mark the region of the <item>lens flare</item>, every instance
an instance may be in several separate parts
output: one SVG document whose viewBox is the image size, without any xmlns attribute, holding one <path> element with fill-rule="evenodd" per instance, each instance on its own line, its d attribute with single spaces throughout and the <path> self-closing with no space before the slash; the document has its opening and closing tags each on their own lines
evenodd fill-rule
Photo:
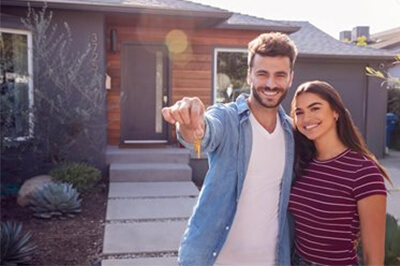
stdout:
<svg viewBox="0 0 400 266">
<path fill-rule="evenodd" d="M 186 33 L 181 30 L 173 29 L 175 30 L 172 30 L 166 35 L 165 42 L 168 48 L 170 53 L 177 54 L 179 54 L 183 52 L 187 49 L 188 45 L 188 39 Z"/>
</svg>

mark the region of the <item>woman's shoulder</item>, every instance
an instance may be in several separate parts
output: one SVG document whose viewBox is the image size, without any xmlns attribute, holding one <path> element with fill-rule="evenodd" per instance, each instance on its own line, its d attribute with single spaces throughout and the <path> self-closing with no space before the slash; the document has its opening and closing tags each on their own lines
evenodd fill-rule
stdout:
<svg viewBox="0 0 400 266">
<path fill-rule="evenodd" d="M 361 165 L 370 164 L 374 164 L 374 162 L 369 158 L 363 154 L 359 152 L 355 151 L 351 149 L 349 149 L 347 153 L 346 151 L 345 157 L 344 155 L 343 158 L 354 161 L 354 163 L 361 164 Z"/>
</svg>

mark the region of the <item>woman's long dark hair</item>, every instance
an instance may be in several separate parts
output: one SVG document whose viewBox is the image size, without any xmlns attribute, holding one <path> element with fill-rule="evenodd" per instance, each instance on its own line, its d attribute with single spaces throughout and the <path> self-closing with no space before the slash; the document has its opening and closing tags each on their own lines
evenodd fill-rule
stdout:
<svg viewBox="0 0 400 266">
<path fill-rule="evenodd" d="M 369 151 L 365 142 L 362 136 L 352 120 L 349 112 L 345 107 L 341 98 L 337 91 L 328 83 L 316 80 L 301 84 L 296 91 L 291 106 L 291 116 L 295 122 L 295 113 L 297 97 L 304 93 L 312 93 L 320 97 L 329 103 L 331 108 L 338 114 L 337 127 L 337 132 L 340 140 L 346 147 L 363 155 L 374 162 L 381 172 L 384 177 L 391 183 L 390 179 L 386 171 L 378 162 L 375 156 Z M 294 121 L 293 125 L 294 129 L 295 147 L 295 171 L 296 175 L 300 176 L 303 170 L 311 160 L 315 157 L 316 151 L 314 143 L 299 132 Z"/>
</svg>

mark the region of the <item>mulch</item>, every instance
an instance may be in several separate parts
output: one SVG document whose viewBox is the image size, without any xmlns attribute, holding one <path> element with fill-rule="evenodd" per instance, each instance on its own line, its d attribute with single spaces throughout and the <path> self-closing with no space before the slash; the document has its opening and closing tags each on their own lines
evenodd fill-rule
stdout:
<svg viewBox="0 0 400 266">
<path fill-rule="evenodd" d="M 15 197 L 11 197 L 1 200 L 1 221 L 11 220 L 19 222 L 22 222 L 24 232 L 30 231 L 32 234 L 32 241 L 38 248 L 37 252 L 33 257 L 29 265 L 100 265 L 102 250 L 105 219 L 107 196 L 107 182 L 102 182 L 96 186 L 95 191 L 85 193 L 81 195 L 82 199 L 82 212 L 74 217 L 65 219 L 53 218 L 49 220 L 37 218 L 33 217 L 32 211 L 27 207 L 22 207 L 17 204 Z"/>
</svg>

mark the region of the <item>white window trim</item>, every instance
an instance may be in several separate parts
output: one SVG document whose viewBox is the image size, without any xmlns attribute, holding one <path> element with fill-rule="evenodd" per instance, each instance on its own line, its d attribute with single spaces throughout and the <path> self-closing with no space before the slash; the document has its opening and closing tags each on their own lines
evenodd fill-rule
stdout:
<svg viewBox="0 0 400 266">
<path fill-rule="evenodd" d="M 217 60 L 218 52 L 242 52 L 247 54 L 248 52 L 248 50 L 244 48 L 224 48 L 218 47 L 220 48 L 214 48 L 213 73 L 213 96 L 213 104 L 217 103 L 216 102 L 217 92 Z"/>
<path fill-rule="evenodd" d="M 20 141 L 25 141 L 34 137 L 34 115 L 32 111 L 32 110 L 34 103 L 33 79 L 33 57 L 32 53 L 33 49 L 32 34 L 30 31 L 22 30 L 7 28 L 0 28 L 0 32 L 4 33 L 17 34 L 26 35 L 27 37 L 27 47 L 28 53 L 27 57 L 28 61 L 28 69 L 29 101 L 29 134 L 28 136 L 18 137 L 13 140 Z"/>
</svg>

